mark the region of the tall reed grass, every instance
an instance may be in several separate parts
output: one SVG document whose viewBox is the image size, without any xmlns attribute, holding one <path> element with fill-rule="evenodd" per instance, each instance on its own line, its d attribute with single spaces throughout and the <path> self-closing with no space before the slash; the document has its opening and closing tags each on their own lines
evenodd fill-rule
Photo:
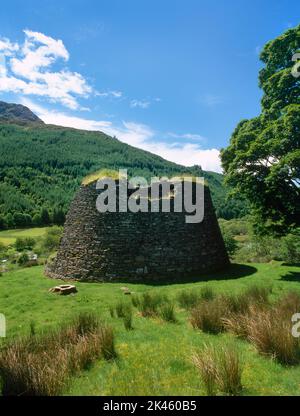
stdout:
<svg viewBox="0 0 300 416">
<path fill-rule="evenodd" d="M 291 318 L 294 313 L 300 311 L 300 296 L 296 293 L 292 292 L 283 296 L 272 305 L 254 304 L 248 309 L 247 313 L 233 313 L 223 319 L 224 327 L 229 331 L 242 338 L 248 339 L 252 343 L 261 354 L 271 356 L 284 365 L 292 365 L 300 363 L 300 340 L 292 336 L 292 325 Z"/>
<path fill-rule="evenodd" d="M 198 303 L 191 311 L 191 316 L 190 320 L 194 328 L 198 328 L 206 332 L 214 333 L 215 334 L 223 331 L 229 327 L 228 319 L 242 315 L 247 314 L 253 305 L 258 305 L 262 307 L 269 304 L 269 296 L 271 289 L 265 286 L 260 287 L 258 286 L 251 286 L 242 293 L 234 295 L 220 295 L 211 299 L 205 299 Z"/>
<path fill-rule="evenodd" d="M 165 296 L 157 292 L 153 292 L 147 291 L 138 296 L 137 295 L 134 299 L 134 303 L 139 311 L 140 311 L 142 316 L 147 317 L 153 317 L 158 315 L 160 306 L 169 302 L 169 299 Z"/>
<path fill-rule="evenodd" d="M 212 396 L 216 394 L 218 390 L 229 395 L 239 395 L 242 390 L 242 382 L 241 382 L 243 367 L 240 356 L 237 350 L 234 346 L 228 345 L 217 349 L 216 347 L 205 345 L 202 351 L 193 354 L 192 359 L 193 363 L 199 371 L 202 380 L 206 389 L 207 395 Z"/>
<path fill-rule="evenodd" d="M 203 300 L 212 300 L 215 296 L 215 294 L 213 290 L 210 286 L 204 286 L 200 291 L 188 290 L 186 290 L 180 291 L 177 297 L 177 300 L 180 306 L 185 309 L 190 309 L 195 307 Z"/>
<path fill-rule="evenodd" d="M 91 365 L 97 359 L 101 357 L 108 359 L 116 357 L 114 342 L 114 335 L 112 329 L 100 322 L 94 314 L 81 314 L 68 324 L 44 334 L 34 334 L 13 340 L 0 351 L 0 375 L 3 395 L 17 395 L 50 396 L 59 394 L 67 385 L 71 376 Z"/>
</svg>

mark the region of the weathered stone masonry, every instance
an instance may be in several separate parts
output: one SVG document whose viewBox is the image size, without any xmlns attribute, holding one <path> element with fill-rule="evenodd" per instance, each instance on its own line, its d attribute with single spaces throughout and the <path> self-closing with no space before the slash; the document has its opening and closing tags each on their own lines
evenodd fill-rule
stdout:
<svg viewBox="0 0 300 416">
<path fill-rule="evenodd" d="M 96 208 L 96 200 L 99 193 L 94 182 L 86 186 L 81 186 L 72 203 L 65 223 L 64 232 L 56 258 L 47 264 L 45 272 L 49 277 L 90 281 L 114 281 L 127 278 L 144 281 L 163 278 L 178 280 L 187 276 L 196 277 L 201 274 L 224 269 L 229 263 L 228 257 L 220 231 L 212 203 L 209 189 L 205 185 L 205 203 L 204 220 L 200 223 L 191 224 L 185 222 L 185 212 L 179 213 L 170 212 L 146 213 L 119 213 L 99 213 Z"/>
</svg>

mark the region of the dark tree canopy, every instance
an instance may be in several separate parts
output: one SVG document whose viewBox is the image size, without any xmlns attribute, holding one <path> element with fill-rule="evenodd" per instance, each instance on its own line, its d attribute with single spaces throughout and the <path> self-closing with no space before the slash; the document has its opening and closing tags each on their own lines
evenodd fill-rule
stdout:
<svg viewBox="0 0 300 416">
<path fill-rule="evenodd" d="M 291 59 L 300 49 L 300 25 L 295 28 L 289 30 L 274 40 L 267 43 L 259 56 L 265 65 L 259 74 L 259 83 L 264 93 L 261 103 L 261 114 L 253 119 L 240 121 L 231 138 L 229 146 L 221 152 L 222 163 L 226 176 L 227 183 L 233 186 L 236 193 L 243 195 L 247 198 L 257 219 L 258 231 L 283 234 L 292 229 L 300 226 L 300 74 L 295 74 L 295 65 L 300 66 Z"/>
</svg>

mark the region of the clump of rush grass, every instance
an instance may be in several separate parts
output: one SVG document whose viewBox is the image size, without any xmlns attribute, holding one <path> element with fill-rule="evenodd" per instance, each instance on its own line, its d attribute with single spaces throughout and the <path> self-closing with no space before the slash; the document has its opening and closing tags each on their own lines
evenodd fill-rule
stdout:
<svg viewBox="0 0 300 416">
<path fill-rule="evenodd" d="M 180 306 L 185 309 L 191 309 L 193 308 L 203 300 L 212 300 L 215 296 L 213 289 L 209 286 L 204 286 L 200 291 L 184 290 L 179 293 L 177 297 L 177 300 Z"/>
<path fill-rule="evenodd" d="M 280 298 L 274 305 L 276 309 L 281 311 L 282 315 L 289 317 L 295 313 L 299 312 L 300 310 L 300 296 L 299 292 L 289 291 Z"/>
<path fill-rule="evenodd" d="M 217 376 L 218 374 L 218 381 L 220 388 L 220 390 L 230 395 L 239 395 L 242 390 L 242 384 L 241 380 L 242 378 L 243 366 L 241 358 L 237 350 L 234 346 L 227 346 L 221 348 L 219 352 L 219 358 Z"/>
<path fill-rule="evenodd" d="M 97 316 L 93 313 L 85 312 L 78 314 L 78 316 L 74 318 L 72 325 L 72 330 L 74 327 L 74 329 L 79 336 L 83 336 L 91 333 L 95 333 L 97 329 L 99 326 L 99 320 Z"/>
<path fill-rule="evenodd" d="M 249 341 L 253 343 L 259 352 L 273 357 L 282 364 L 287 365 L 294 365 L 300 363 L 300 344 L 299 339 L 292 336 L 292 328 L 291 315 L 287 315 L 284 310 L 283 310 L 275 306 L 267 311 L 260 310 L 255 313 L 250 314 L 247 319 L 246 326 Z"/>
<path fill-rule="evenodd" d="M 139 308 L 140 304 L 140 296 L 138 295 L 133 294 L 131 297 L 132 304 L 135 308 Z"/>
<path fill-rule="evenodd" d="M 115 310 L 114 306 L 110 305 L 109 308 L 109 313 L 112 319 L 113 318 L 115 317 Z"/>
<path fill-rule="evenodd" d="M 141 294 L 136 304 L 138 309 L 141 313 L 143 317 L 153 317 L 158 315 L 159 313 L 159 307 L 163 304 L 169 303 L 169 299 L 167 297 L 155 292 L 149 292 L 149 291 Z"/>
<path fill-rule="evenodd" d="M 232 333 L 238 337 L 243 339 L 247 339 L 248 335 L 248 325 L 249 315 L 250 309 L 247 314 L 239 313 L 231 313 L 226 316 L 222 320 L 225 330 Z"/>
<path fill-rule="evenodd" d="M 246 314 L 234 313 L 224 319 L 223 322 L 226 329 L 240 337 L 247 339 L 252 343 L 261 354 L 271 356 L 283 365 L 294 365 L 300 363 L 300 340 L 292 336 L 292 325 L 291 318 L 294 313 L 299 311 L 300 303 L 300 296 L 292 291 L 277 301 L 272 305 L 264 305 L 260 303 L 251 305 Z"/>
<path fill-rule="evenodd" d="M 16 339 L 5 346 L 0 352 L 0 375 L 3 395 L 17 395 L 48 396 L 57 395 L 66 387 L 71 376 L 88 367 L 94 361 L 101 356 L 106 359 L 110 359 L 116 356 L 114 345 L 114 335 L 112 329 L 102 323 L 93 314 L 81 314 L 70 323 L 45 334 L 33 335 Z"/>
<path fill-rule="evenodd" d="M 118 318 L 125 318 L 126 314 L 127 316 L 131 309 L 131 304 L 127 302 L 123 301 L 121 301 L 117 303 L 115 307 L 116 314 Z"/>
<path fill-rule="evenodd" d="M 148 291 L 143 293 L 140 295 L 135 297 L 134 301 L 133 301 L 143 317 L 159 317 L 167 322 L 177 323 L 177 319 L 175 313 L 175 305 L 168 297 L 157 292 L 152 292 Z"/>
<path fill-rule="evenodd" d="M 200 373 L 200 375 L 206 389 L 207 395 L 212 396 L 216 394 L 218 390 L 229 395 L 239 395 L 242 391 L 242 382 L 241 382 L 243 367 L 239 353 L 235 347 L 228 345 L 217 349 L 214 347 L 205 345 L 202 351 L 193 354 L 192 361 Z"/>
<path fill-rule="evenodd" d="M 194 328 L 199 329 L 205 332 L 216 334 L 224 330 L 223 318 L 227 315 L 228 311 L 228 305 L 225 298 L 220 296 L 210 300 L 205 300 L 198 304 L 191 312 L 190 322 Z"/>
<path fill-rule="evenodd" d="M 213 290 L 210 286 L 205 286 L 201 289 L 200 293 L 201 299 L 207 300 L 211 300 L 215 298 L 215 294 Z"/>
<path fill-rule="evenodd" d="M 204 331 L 216 334 L 230 328 L 235 333 L 241 337 L 245 329 L 243 326 L 245 322 L 242 315 L 248 314 L 251 308 L 255 305 L 259 308 L 263 308 L 269 305 L 268 297 L 271 289 L 265 286 L 251 286 L 243 292 L 235 295 L 220 295 L 216 297 L 209 290 L 206 294 L 206 296 L 202 296 L 202 300 L 198 302 L 191 312 L 191 322 L 194 328 L 200 329 Z"/>
<path fill-rule="evenodd" d="M 45 351 L 44 355 L 29 350 L 28 346 L 32 344 L 32 336 L 31 340 L 24 338 L 16 340 L 2 350 L 0 356 L 0 372 L 2 388 L 2 395 L 14 395 L 49 396 L 56 395 L 64 388 L 67 372 L 67 361 L 62 349 L 56 349 L 56 357 L 53 356 L 53 351 Z"/>
<path fill-rule="evenodd" d="M 172 323 L 176 323 L 177 321 L 176 315 L 175 312 L 175 305 L 172 303 L 165 303 L 161 305 L 158 312 L 160 319 L 161 317 L 164 321 Z"/>
<path fill-rule="evenodd" d="M 228 307 L 232 313 L 247 313 L 252 305 L 256 305 L 267 306 L 269 302 L 269 295 L 273 289 L 268 286 L 263 286 L 253 285 L 248 287 L 245 291 L 236 295 L 229 295 L 225 296 L 228 304 Z"/>
<path fill-rule="evenodd" d="M 271 286 L 264 286 L 252 285 L 243 292 L 236 295 L 223 296 L 228 305 L 228 314 L 222 318 L 225 329 L 233 333 L 239 337 L 244 338 L 248 338 L 248 326 L 249 316 L 253 315 L 254 316 L 261 311 L 268 309 L 270 307 L 269 296 L 272 290 Z"/>
<path fill-rule="evenodd" d="M 107 325 L 102 325 L 99 329 L 99 337 L 101 341 L 101 354 L 105 360 L 113 360 L 117 357 L 117 353 L 115 347 L 115 338 L 114 333 L 112 327 L 111 327 Z"/>
<path fill-rule="evenodd" d="M 182 290 L 184 291 L 180 291 L 177 297 L 177 300 L 180 306 L 181 307 L 185 309 L 190 309 L 194 307 L 200 302 L 201 298 L 200 293 L 195 291 L 189 290 Z"/>
<path fill-rule="evenodd" d="M 261 354 L 272 356 L 279 362 L 285 365 L 291 365 L 300 363 L 300 339 L 292 336 L 292 315 L 300 310 L 300 295 L 291 291 L 273 304 L 269 302 L 269 295 L 272 289 L 266 286 L 251 286 L 245 291 L 236 295 L 222 295 L 210 300 L 200 302 L 191 312 L 191 322 L 194 328 L 200 329 L 205 332 L 216 334 L 225 330 L 229 331 L 242 338 L 249 340 Z"/>
<path fill-rule="evenodd" d="M 132 320 L 133 322 L 133 315 L 131 307 L 127 312 L 123 318 L 123 320 L 124 328 L 129 331 L 130 330 L 134 330 L 133 325 Z"/>
<path fill-rule="evenodd" d="M 202 351 L 198 353 L 194 353 L 192 357 L 192 361 L 198 370 L 205 387 L 208 396 L 212 396 L 216 395 L 217 385 L 217 366 L 215 358 L 215 351 L 212 347 L 204 346 Z"/>
<path fill-rule="evenodd" d="M 132 319 L 133 321 L 133 316 L 132 307 L 131 303 L 121 301 L 114 307 L 116 308 L 112 308 L 111 316 L 115 316 L 114 315 L 116 311 L 116 315 L 118 318 L 122 318 L 124 326 L 126 330 L 132 330 L 133 328 Z"/>
<path fill-rule="evenodd" d="M 272 292 L 272 286 L 268 285 L 251 285 L 246 289 L 245 294 L 247 296 L 251 299 L 253 303 L 260 304 L 268 304 L 269 300 L 269 296 Z"/>
</svg>

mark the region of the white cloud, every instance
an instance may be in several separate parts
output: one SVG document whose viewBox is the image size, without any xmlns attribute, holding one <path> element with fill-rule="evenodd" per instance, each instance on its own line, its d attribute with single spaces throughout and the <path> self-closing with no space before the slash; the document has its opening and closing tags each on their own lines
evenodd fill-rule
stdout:
<svg viewBox="0 0 300 416">
<path fill-rule="evenodd" d="M 11 55 L 11 53 L 16 51 L 19 49 L 19 45 L 18 44 L 14 44 L 10 42 L 10 40 L 6 38 L 2 38 L 1 40 L 0 38 L 0 51 L 5 52 L 6 55 L 9 56 Z"/>
<path fill-rule="evenodd" d="M 111 90 L 113 91 L 99 92 L 95 92 L 95 95 L 98 96 L 102 97 L 106 97 L 121 98 L 123 94 L 122 91 L 117 91 Z"/>
<path fill-rule="evenodd" d="M 13 72 L 16 76 L 20 76 L 29 80 L 34 81 L 41 79 L 48 74 L 41 71 L 45 68 L 48 67 L 54 63 L 56 59 L 61 58 L 66 61 L 69 59 L 69 55 L 61 40 L 56 40 L 41 33 L 25 30 L 25 42 L 21 50 L 21 57 L 17 58 L 12 58 L 10 62 L 11 68 Z"/>
<path fill-rule="evenodd" d="M 146 150 L 159 155 L 166 159 L 179 164 L 187 166 L 200 165 L 204 170 L 213 171 L 217 172 L 222 173 L 220 158 L 220 154 L 219 150 L 214 148 L 210 149 L 201 149 L 201 147 L 196 144 L 189 143 L 182 145 L 176 144 L 170 146 L 166 143 L 162 142 L 154 142 L 148 144 Z"/>
<path fill-rule="evenodd" d="M 109 92 L 113 97 L 118 98 L 120 98 L 122 96 L 122 92 L 120 91 L 111 91 Z"/>
<path fill-rule="evenodd" d="M 154 103 L 158 103 L 162 101 L 161 98 L 157 97 L 153 98 L 149 97 L 142 99 L 131 99 L 129 103 L 131 108 L 138 108 L 147 109 L 150 105 Z"/>
<path fill-rule="evenodd" d="M 62 40 L 53 38 L 42 33 L 26 29 L 23 31 L 25 38 L 23 43 L 12 43 L 8 38 L 0 38 L 0 92 L 15 93 L 27 96 L 32 95 L 46 98 L 48 101 L 58 103 L 72 110 L 90 110 L 79 105 L 79 98 L 87 98 L 92 94 L 98 97 L 103 97 L 115 99 L 127 99 L 131 108 L 138 108 L 147 109 L 151 103 L 162 101 L 159 97 L 143 99 L 132 99 L 123 96 L 123 92 L 119 90 L 96 91 L 89 85 L 84 77 L 80 73 L 71 71 L 64 66 L 60 69 L 57 69 L 59 64 L 65 65 L 69 60 L 70 55 Z"/>
<path fill-rule="evenodd" d="M 169 132 L 166 134 L 170 137 L 178 139 L 192 140 L 195 141 L 206 141 L 206 138 L 203 136 L 202 135 L 189 133 L 179 134 L 171 132 Z"/>
<path fill-rule="evenodd" d="M 82 118 L 65 114 L 65 113 L 53 110 L 49 110 L 35 103 L 29 99 L 24 97 L 20 100 L 21 104 L 26 106 L 40 117 L 45 123 L 50 124 L 59 125 L 69 127 L 73 127 L 78 129 L 87 130 L 101 130 L 109 126 L 110 128 L 111 122 L 107 121 L 96 121 Z"/>
<path fill-rule="evenodd" d="M 218 172 L 222 172 L 219 156 L 219 150 L 214 148 L 210 149 L 203 149 L 196 143 L 169 143 L 157 139 L 158 133 L 146 125 L 127 121 L 123 121 L 120 126 L 104 120 L 100 121 L 71 116 L 61 112 L 54 111 L 50 111 L 34 103 L 30 99 L 22 98 L 21 103 L 27 106 L 39 116 L 46 123 L 66 126 L 81 129 L 102 131 L 112 136 L 116 136 L 119 140 L 131 145 L 156 154 L 170 161 L 186 166 L 201 165 L 204 170 L 210 170 Z"/>
<path fill-rule="evenodd" d="M 6 67 L 6 59 L 3 54 L 2 56 L 0 53 L 0 84 L 1 82 L 1 78 L 4 77 L 2 78 L 6 77 L 7 72 Z"/>
<path fill-rule="evenodd" d="M 135 108 L 140 108 L 145 109 L 149 107 L 150 106 L 150 102 L 145 100 L 141 100 L 133 99 L 130 103 L 130 107 Z"/>
<path fill-rule="evenodd" d="M 69 54 L 61 40 L 56 40 L 39 32 L 35 32 L 28 30 L 24 30 L 25 40 L 23 45 L 13 44 L 7 39 L 0 40 L 0 49 L 2 53 L 7 59 L 6 64 L 2 62 L 0 74 L 0 91 L 19 93 L 26 95 L 34 95 L 46 97 L 52 101 L 57 102 L 73 110 L 80 109 L 77 97 L 88 97 L 92 90 L 82 75 L 76 72 L 72 72 L 67 69 L 63 69 L 59 71 L 54 71 L 50 68 L 60 59 L 66 62 L 69 58 Z"/>
<path fill-rule="evenodd" d="M 220 96 L 214 94 L 208 93 L 209 94 L 205 94 L 200 97 L 200 103 L 208 107 L 213 107 L 223 102 L 223 98 Z"/>
</svg>

